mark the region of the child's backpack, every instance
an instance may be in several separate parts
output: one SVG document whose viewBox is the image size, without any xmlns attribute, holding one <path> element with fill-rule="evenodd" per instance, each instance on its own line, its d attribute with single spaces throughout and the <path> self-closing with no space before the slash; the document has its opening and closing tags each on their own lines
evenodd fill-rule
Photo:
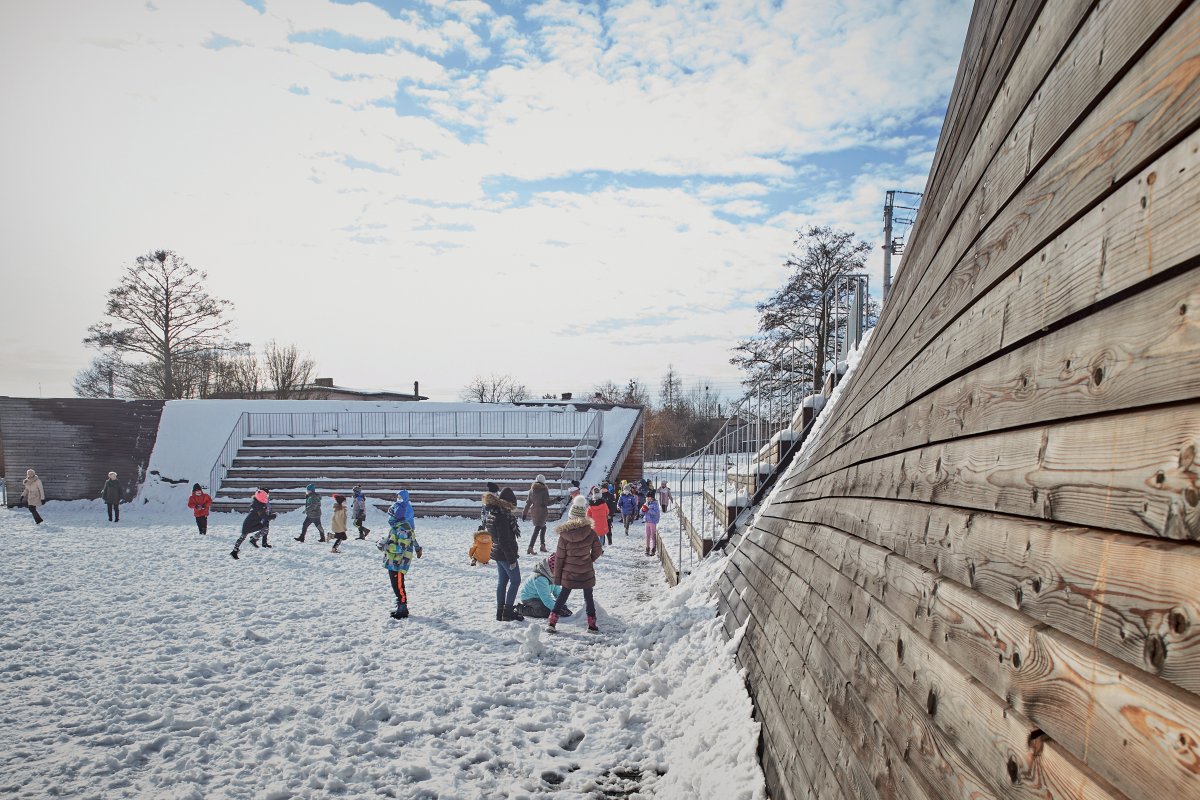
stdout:
<svg viewBox="0 0 1200 800">
<path fill-rule="evenodd" d="M 469 550 L 472 566 L 478 563 L 486 564 L 490 562 L 490 557 L 492 546 L 492 538 L 489 532 L 485 529 L 481 528 L 474 535 L 474 540 Z"/>
</svg>

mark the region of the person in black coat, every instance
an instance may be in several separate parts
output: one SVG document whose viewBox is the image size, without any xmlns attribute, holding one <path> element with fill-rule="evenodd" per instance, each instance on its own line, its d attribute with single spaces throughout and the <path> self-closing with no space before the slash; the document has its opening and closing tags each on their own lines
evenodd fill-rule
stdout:
<svg viewBox="0 0 1200 800">
<path fill-rule="evenodd" d="M 511 488 L 505 487 L 498 496 L 489 491 L 483 497 L 486 527 L 493 540 L 491 555 L 497 566 L 498 576 L 496 621 L 523 621 L 524 617 L 515 611 L 514 607 L 521 580 L 518 561 L 520 548 L 518 540 L 520 531 L 514 512 L 517 506 L 515 495 Z"/>
<path fill-rule="evenodd" d="M 270 511 L 269 492 L 266 488 L 260 488 L 255 494 L 252 501 L 251 508 L 243 523 L 241 535 L 230 555 L 233 559 L 238 559 L 241 545 L 250 535 L 250 543 L 255 547 L 259 547 L 258 540 L 261 535 L 263 548 L 271 548 L 267 540 L 270 521 L 275 519 L 278 515 Z"/>
<path fill-rule="evenodd" d="M 120 511 L 119 506 L 122 495 L 122 489 L 121 485 L 117 479 L 118 476 L 116 472 L 109 472 L 108 477 L 102 489 L 102 496 L 107 508 L 108 520 L 111 522 L 119 522 Z"/>
</svg>

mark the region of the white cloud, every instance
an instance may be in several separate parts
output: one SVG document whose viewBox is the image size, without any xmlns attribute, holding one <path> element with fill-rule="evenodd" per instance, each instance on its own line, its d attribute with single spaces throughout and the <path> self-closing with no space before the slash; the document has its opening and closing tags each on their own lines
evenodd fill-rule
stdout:
<svg viewBox="0 0 1200 800">
<path fill-rule="evenodd" d="M 35 379 L 68 393 L 71 375 L 90 358 L 79 343 L 123 264 L 152 247 L 172 247 L 209 272 L 213 292 L 235 300 L 243 338 L 296 340 L 346 384 L 456 386 L 497 352 L 539 389 L 588 385 L 619 375 L 576 357 L 584 346 L 570 331 L 610 319 L 661 320 L 635 329 L 648 345 L 628 350 L 635 362 L 671 361 L 690 374 L 724 370 L 729 343 L 753 329 L 753 310 L 735 298 L 762 296 L 777 285 L 794 227 L 813 221 L 874 231 L 884 188 L 920 188 L 931 154 L 930 113 L 949 91 L 966 20 L 962 1 L 918 0 L 898 9 L 890 3 L 628 2 L 607 7 L 550 1 L 520 8 L 536 31 L 479 1 L 431 0 L 396 17 L 369 3 L 269 0 L 263 15 L 238 0 L 156 0 L 157 11 L 138 0 L 50 0 L 0 7 L 0 100 L 10 121 L 0 134 L 0 256 L 27 276 L 21 296 L 4 295 L 0 340 L 36 331 L 57 378 L 23 371 L 9 393 L 29 393 Z M 864 167 L 848 186 L 806 163 L 813 155 L 861 143 L 896 149 L 896 161 Z M 388 44 L 379 54 L 331 48 L 289 37 L 325 34 Z M 586 172 L 655 178 L 667 186 L 639 189 L 569 180 Z M 796 208 L 768 217 L 778 197 L 790 194 Z M 520 185 L 560 178 L 555 191 Z M 211 49 L 213 37 L 236 40 L 240 46 Z M 687 344 L 714 335 L 728 344 Z M 511 195 L 488 194 L 496 179 Z"/>
</svg>

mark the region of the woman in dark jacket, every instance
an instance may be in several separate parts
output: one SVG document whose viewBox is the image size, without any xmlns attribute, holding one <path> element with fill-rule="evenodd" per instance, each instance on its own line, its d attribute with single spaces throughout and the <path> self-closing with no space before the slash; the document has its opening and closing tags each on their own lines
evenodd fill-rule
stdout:
<svg viewBox="0 0 1200 800">
<path fill-rule="evenodd" d="M 559 536 L 555 557 L 554 582 L 562 587 L 556 605 L 548 620 L 547 632 L 554 633 L 559 616 L 563 615 L 567 601 L 573 589 L 583 589 L 589 632 L 599 632 L 593 595 L 596 578 L 593 563 L 603 554 L 603 548 L 589 518 L 587 504 L 581 497 L 573 501 L 569 511 L 568 520 L 557 528 Z"/>
<path fill-rule="evenodd" d="M 539 474 L 529 490 L 522 514 L 522 520 L 532 520 L 534 526 L 527 552 L 533 556 L 535 544 L 540 534 L 540 546 L 541 552 L 548 552 L 545 543 L 545 537 L 550 499 L 549 491 L 546 485 L 544 476 Z"/>
<path fill-rule="evenodd" d="M 119 506 L 122 494 L 122 489 L 121 485 L 117 479 L 118 476 L 116 472 L 108 472 L 108 478 L 104 484 L 102 491 L 102 497 L 107 507 L 108 519 L 111 522 L 119 522 L 120 511 Z"/>
<path fill-rule="evenodd" d="M 524 617 L 515 611 L 514 607 L 521 580 L 519 565 L 519 527 L 513 512 L 516 508 L 516 499 L 512 489 L 507 487 L 497 496 L 491 492 L 484 493 L 483 500 L 487 529 L 493 540 L 491 555 L 497 566 L 498 576 L 496 621 L 523 621 Z"/>
</svg>

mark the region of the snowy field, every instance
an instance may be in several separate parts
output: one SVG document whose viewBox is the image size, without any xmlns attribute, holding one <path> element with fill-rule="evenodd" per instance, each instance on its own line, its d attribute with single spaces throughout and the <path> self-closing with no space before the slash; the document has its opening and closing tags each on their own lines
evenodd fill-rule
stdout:
<svg viewBox="0 0 1200 800">
<path fill-rule="evenodd" d="M 373 509 L 369 542 L 348 541 L 340 556 L 314 540 L 296 544 L 302 513 L 281 516 L 272 526 L 272 551 L 244 546 L 240 562 L 228 557 L 242 517 L 214 514 L 207 537 L 198 536 L 187 510 L 164 512 L 161 505 L 123 506 L 123 522 L 110 526 L 99 502 L 52 503 L 43 510 L 48 522 L 37 529 L 24 509 L 0 510 L 8 557 L 0 585 L 0 797 L 290 798 L 295 797 L 499 798 L 560 797 L 762 798 L 764 781 L 754 753 L 759 735 L 749 699 L 718 625 L 711 589 L 723 562 L 708 560 L 679 589 L 667 589 L 657 560 L 645 557 L 642 524 L 620 533 L 597 565 L 600 636 L 586 634 L 580 591 L 569 602 L 580 613 L 560 622 L 558 635 L 545 634 L 543 621 L 495 622 L 495 567 L 469 567 L 466 552 L 474 526 L 469 520 L 417 520 L 424 556 L 408 575 L 410 620 L 389 619 L 394 603 L 375 543 L 386 524 Z M 665 514 L 659 531 L 668 543 L 677 539 L 675 514 Z M 522 576 L 531 576 L 535 558 L 521 555 Z"/>
</svg>

